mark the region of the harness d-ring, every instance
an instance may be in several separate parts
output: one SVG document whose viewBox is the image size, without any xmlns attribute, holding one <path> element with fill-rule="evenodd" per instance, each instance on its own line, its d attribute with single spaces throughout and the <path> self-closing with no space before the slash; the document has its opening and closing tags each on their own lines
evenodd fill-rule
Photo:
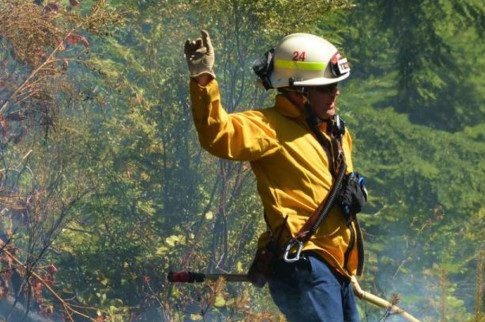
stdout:
<svg viewBox="0 0 485 322">
<path fill-rule="evenodd" d="M 292 263 L 297 261 L 300 259 L 300 255 L 303 247 L 303 242 L 297 239 L 292 239 L 288 244 L 285 251 L 283 258 L 287 263 Z M 295 245 L 299 245 L 298 246 L 296 253 L 293 257 L 290 257 L 290 252 Z"/>
</svg>

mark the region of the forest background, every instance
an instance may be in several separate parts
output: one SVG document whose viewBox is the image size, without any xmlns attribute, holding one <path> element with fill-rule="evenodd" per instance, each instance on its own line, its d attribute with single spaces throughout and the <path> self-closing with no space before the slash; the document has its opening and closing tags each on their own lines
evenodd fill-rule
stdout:
<svg viewBox="0 0 485 322">
<path fill-rule="evenodd" d="M 484 218 L 485 147 L 484 98 L 485 93 L 484 2 L 477 0 L 352 1 L 280 0 L 186 0 L 70 0 L 48 1 L 0 0 L 0 165 L 1 313 L 8 321 L 29 319 L 106 320 L 277 320 L 282 319 L 267 292 L 248 285 L 219 282 L 202 285 L 170 285 L 165 278 L 168 270 L 187 269 L 205 272 L 246 272 L 255 250 L 257 237 L 265 227 L 253 177 L 247 163 L 235 163 L 217 159 L 200 149 L 191 119 L 188 92 L 188 72 L 181 48 L 186 39 L 197 37 L 202 27 L 210 31 L 216 51 L 216 72 L 228 112 L 273 105 L 273 95 L 256 84 L 251 64 L 288 32 L 311 32 L 334 42 L 351 61 L 352 76 L 342 84 L 338 110 L 354 137 L 353 159 L 358 170 L 366 177 L 370 200 L 360 217 L 366 242 L 366 266 L 361 282 L 363 288 L 395 302 L 424 321 L 483 321 Z M 362 321 L 397 320 L 361 301 L 359 305 Z"/>
</svg>

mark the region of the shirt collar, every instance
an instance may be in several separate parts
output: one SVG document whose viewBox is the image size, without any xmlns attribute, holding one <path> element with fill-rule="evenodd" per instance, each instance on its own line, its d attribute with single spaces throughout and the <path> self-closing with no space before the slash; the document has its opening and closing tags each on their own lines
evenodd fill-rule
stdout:
<svg viewBox="0 0 485 322">
<path fill-rule="evenodd" d="M 280 94 L 278 94 L 275 99 L 275 106 L 278 111 L 283 115 L 292 118 L 298 118 L 302 116 L 302 111 L 285 97 L 284 95 Z"/>
</svg>

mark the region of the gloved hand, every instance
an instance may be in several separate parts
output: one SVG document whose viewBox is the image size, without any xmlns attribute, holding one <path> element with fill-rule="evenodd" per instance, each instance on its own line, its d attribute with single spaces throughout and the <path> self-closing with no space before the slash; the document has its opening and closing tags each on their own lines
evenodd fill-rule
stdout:
<svg viewBox="0 0 485 322">
<path fill-rule="evenodd" d="M 206 73 L 210 75 L 215 79 L 215 75 L 213 69 L 214 61 L 215 59 L 214 52 L 208 32 L 205 30 L 201 30 L 202 38 L 199 38 L 194 41 L 186 40 L 184 47 L 184 51 L 190 73 L 190 77 L 196 77 Z"/>
</svg>

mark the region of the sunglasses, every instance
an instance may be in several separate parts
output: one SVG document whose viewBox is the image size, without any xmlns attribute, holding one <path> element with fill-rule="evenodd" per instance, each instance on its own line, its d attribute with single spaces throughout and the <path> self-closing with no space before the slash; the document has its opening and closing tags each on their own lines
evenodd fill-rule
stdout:
<svg viewBox="0 0 485 322">
<path fill-rule="evenodd" d="M 316 91 L 325 94 L 329 94 L 333 93 L 337 90 L 338 84 L 339 83 L 335 83 L 331 84 L 322 86 L 316 86 L 311 88 L 315 90 Z"/>
</svg>

